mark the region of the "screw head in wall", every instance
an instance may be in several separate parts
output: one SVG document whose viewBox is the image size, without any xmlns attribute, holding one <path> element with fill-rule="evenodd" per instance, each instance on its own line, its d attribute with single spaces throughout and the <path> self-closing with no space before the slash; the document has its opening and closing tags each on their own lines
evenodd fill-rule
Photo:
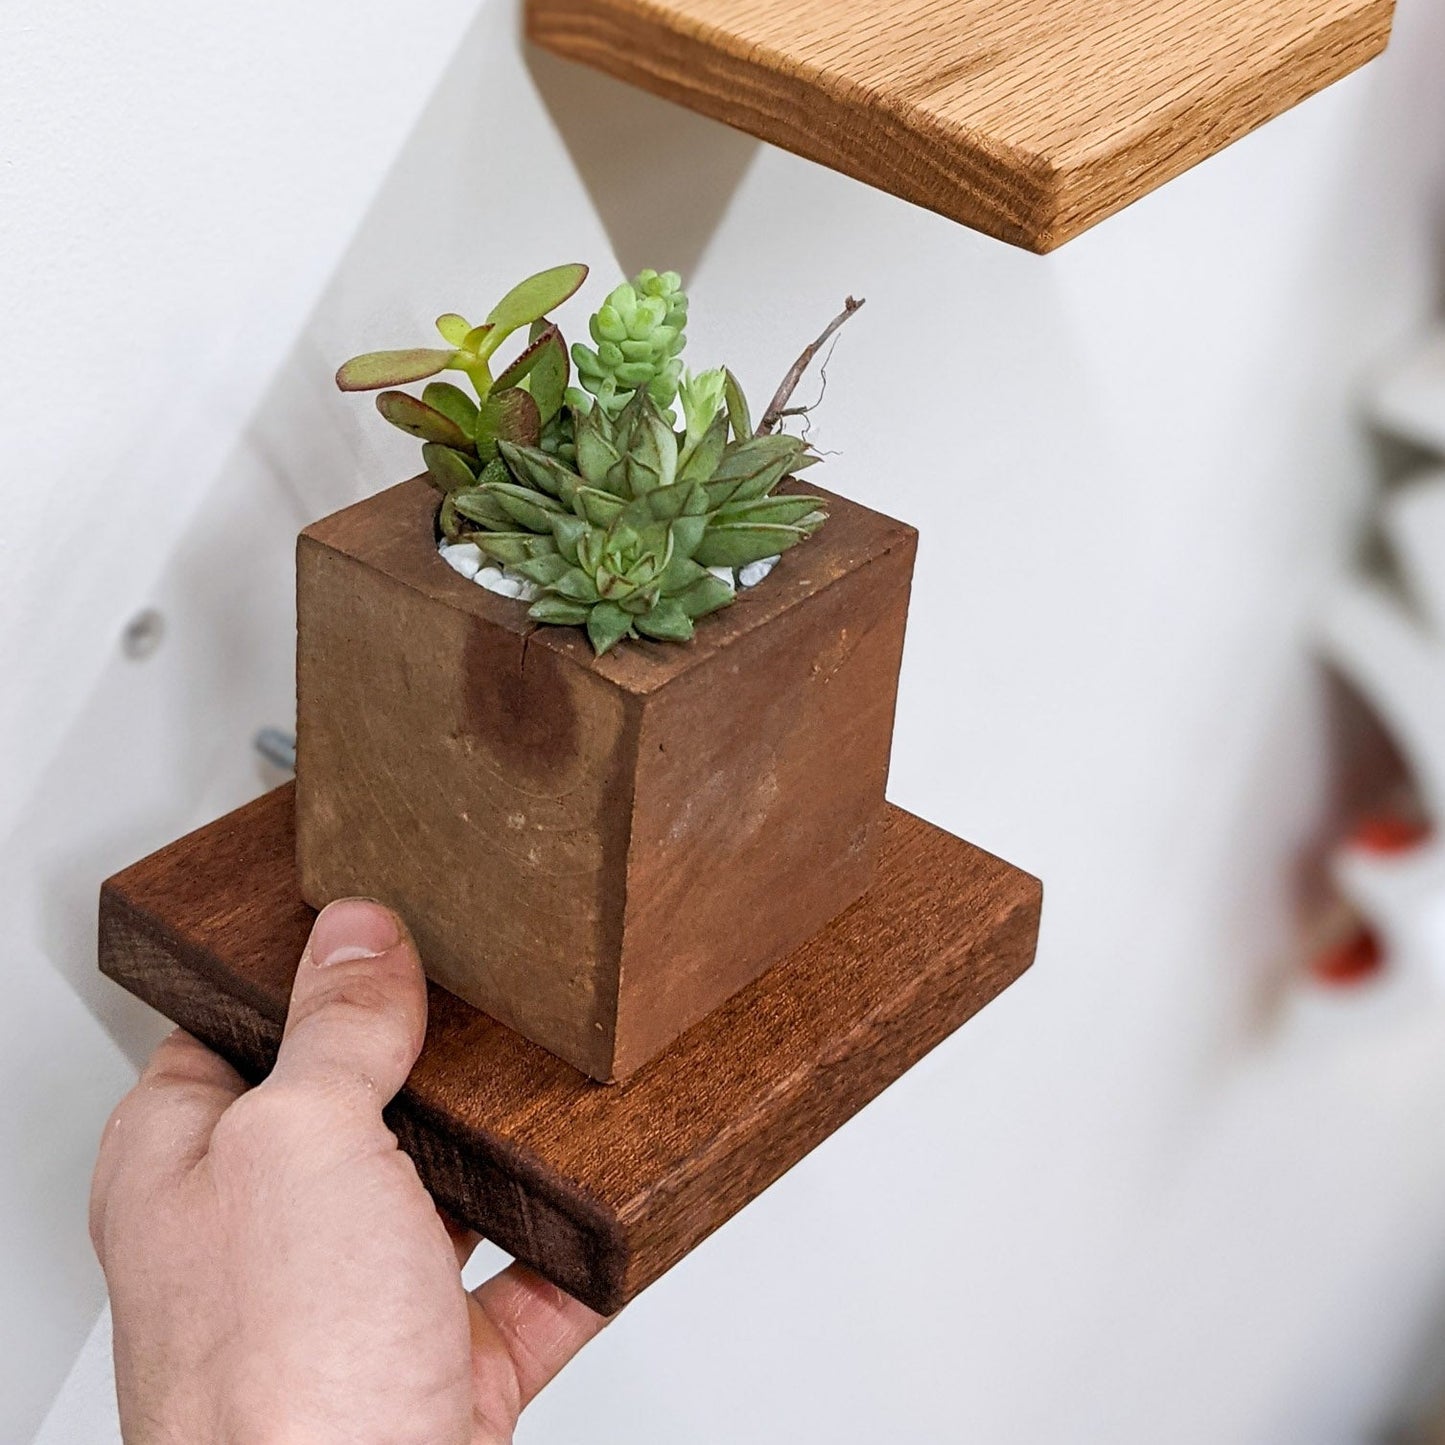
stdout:
<svg viewBox="0 0 1445 1445">
<path fill-rule="evenodd" d="M 122 652 L 128 659 L 139 661 L 150 657 L 157 651 L 164 637 L 165 625 L 163 616 L 157 609 L 147 608 L 138 613 L 126 624 L 121 637 Z"/>
</svg>

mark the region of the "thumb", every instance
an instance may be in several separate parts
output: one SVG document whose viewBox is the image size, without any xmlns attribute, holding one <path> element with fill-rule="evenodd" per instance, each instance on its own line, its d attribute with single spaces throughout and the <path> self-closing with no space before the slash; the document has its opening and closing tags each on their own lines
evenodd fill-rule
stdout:
<svg viewBox="0 0 1445 1445">
<path fill-rule="evenodd" d="M 415 947 L 399 917 L 379 903 L 360 898 L 330 903 L 318 916 L 296 973 L 284 1034 L 272 1078 L 337 1094 L 356 1092 L 370 1097 L 379 1112 L 403 1085 L 420 1051 L 425 1033 L 427 1006 L 425 979 Z"/>
</svg>

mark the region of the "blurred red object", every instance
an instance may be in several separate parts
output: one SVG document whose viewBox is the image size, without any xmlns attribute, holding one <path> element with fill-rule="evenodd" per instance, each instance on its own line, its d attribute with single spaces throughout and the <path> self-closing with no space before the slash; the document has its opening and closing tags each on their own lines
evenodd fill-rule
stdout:
<svg viewBox="0 0 1445 1445">
<path fill-rule="evenodd" d="M 1330 986 L 1354 985 L 1379 973 L 1385 966 L 1385 954 L 1376 933 L 1344 902 L 1316 935 L 1316 944 L 1308 953 L 1307 971 L 1317 982 Z M 1374 814 L 1361 819 L 1347 836 L 1342 846 L 1377 855 L 1389 855 L 1407 852 L 1429 838 L 1432 828 L 1422 817 L 1393 811 Z"/>
<path fill-rule="evenodd" d="M 1373 932 L 1361 924 L 1345 939 L 1316 953 L 1308 963 L 1308 971 L 1319 983 L 1334 986 L 1354 984 L 1376 974 L 1383 968 L 1384 958 L 1379 942 Z"/>
<path fill-rule="evenodd" d="M 1396 814 L 1378 814 L 1361 820 L 1347 838 L 1345 845 L 1375 854 L 1390 854 L 1408 851 L 1426 840 L 1431 835 L 1431 827 L 1423 819 L 1407 817 Z"/>
</svg>

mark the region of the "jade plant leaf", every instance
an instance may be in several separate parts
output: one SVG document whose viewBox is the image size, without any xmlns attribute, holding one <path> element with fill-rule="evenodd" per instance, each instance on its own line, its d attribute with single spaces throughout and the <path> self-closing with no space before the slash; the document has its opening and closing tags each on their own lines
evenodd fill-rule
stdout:
<svg viewBox="0 0 1445 1445">
<path fill-rule="evenodd" d="M 493 386 L 500 388 L 520 386 L 528 377 L 539 360 L 550 341 L 560 335 L 556 325 L 547 325 L 512 362 L 497 375 Z"/>
<path fill-rule="evenodd" d="M 535 398 L 519 386 L 492 392 L 487 401 L 499 409 L 499 418 L 494 434 L 498 442 L 505 441 L 520 445 L 535 445 L 540 438 L 541 419 Z"/>
<path fill-rule="evenodd" d="M 382 351 L 357 356 L 344 363 L 336 373 L 336 385 L 343 391 L 361 391 L 405 384 L 435 375 L 452 364 L 456 352 L 449 349 L 415 348 L 404 350 Z"/>
<path fill-rule="evenodd" d="M 471 450 L 472 441 L 450 417 L 407 393 L 393 390 L 380 393 L 376 399 L 376 406 L 381 415 L 394 425 L 425 441 L 434 442 L 463 451 Z"/>
<path fill-rule="evenodd" d="M 432 381 L 423 389 L 421 401 L 450 418 L 470 437 L 475 434 L 478 404 L 452 383 Z"/>
<path fill-rule="evenodd" d="M 533 447 L 540 440 L 541 420 L 535 400 L 518 386 L 490 392 L 479 406 L 476 433 L 476 446 L 479 455 L 490 460 L 498 454 L 498 444 L 504 441 Z"/>
<path fill-rule="evenodd" d="M 508 334 L 541 318 L 571 297 L 582 284 L 588 273 L 588 268 L 581 264 L 566 264 L 537 273 L 518 284 L 501 299 L 486 318 L 488 324 L 503 334 Z"/>
<path fill-rule="evenodd" d="M 454 347 L 461 346 L 466 337 L 473 329 L 470 322 L 457 313 L 447 313 L 438 317 L 435 324 L 440 335 Z"/>
<path fill-rule="evenodd" d="M 564 402 L 570 379 L 570 363 L 565 343 L 556 327 L 550 327 L 551 335 L 540 337 L 541 351 L 528 376 L 528 388 L 536 401 L 544 424 L 559 414 Z"/>
<path fill-rule="evenodd" d="M 494 328 L 487 322 L 473 328 L 464 336 L 459 348 L 461 352 L 484 358 L 489 357 L 492 351 L 506 337 L 499 335 L 493 339 L 492 335 Z"/>
<path fill-rule="evenodd" d="M 429 479 L 443 494 L 476 486 L 476 476 L 465 455 L 455 449 L 436 442 L 426 442 L 421 449 Z"/>
</svg>

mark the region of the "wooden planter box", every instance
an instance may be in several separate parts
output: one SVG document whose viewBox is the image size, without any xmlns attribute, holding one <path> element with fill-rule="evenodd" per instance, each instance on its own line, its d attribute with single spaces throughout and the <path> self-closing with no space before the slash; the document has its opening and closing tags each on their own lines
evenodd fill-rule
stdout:
<svg viewBox="0 0 1445 1445">
<path fill-rule="evenodd" d="M 495 595 L 456 574 L 434 551 L 435 492 L 417 478 L 316 523 L 299 537 L 297 853 L 301 893 L 313 908 L 356 893 L 378 897 L 404 913 L 434 981 L 600 1081 L 621 1080 L 857 900 L 873 880 L 916 535 L 912 528 L 826 493 L 831 520 L 731 607 L 702 621 L 692 644 L 625 643 L 598 660 L 579 629 L 535 626 L 521 603 Z"/>
</svg>

